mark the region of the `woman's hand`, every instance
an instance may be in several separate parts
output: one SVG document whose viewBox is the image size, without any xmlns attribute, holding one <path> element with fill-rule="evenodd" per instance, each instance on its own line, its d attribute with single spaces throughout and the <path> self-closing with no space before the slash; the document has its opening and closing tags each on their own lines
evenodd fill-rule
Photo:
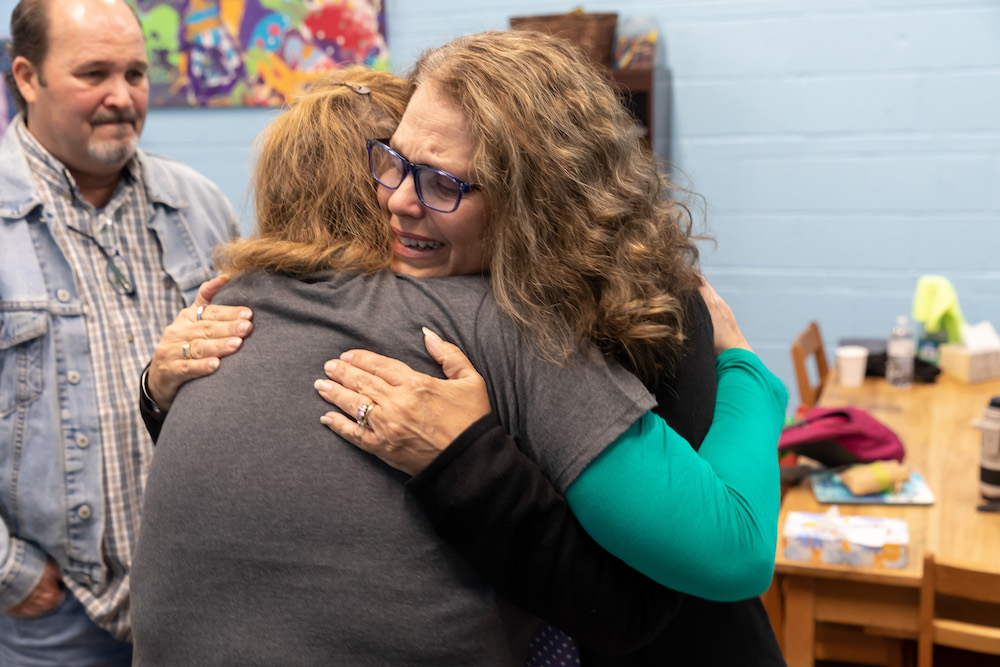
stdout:
<svg viewBox="0 0 1000 667">
<path fill-rule="evenodd" d="M 324 369 L 330 380 L 316 380 L 315 387 L 325 400 L 341 409 L 349 416 L 333 411 L 326 413 L 321 419 L 322 423 L 351 443 L 376 456 L 393 467 L 411 475 L 421 472 L 468 427 L 491 411 L 485 382 L 459 348 L 445 341 L 425 327 L 425 344 L 429 353 L 442 367 L 447 379 L 442 380 L 415 371 L 402 362 L 364 350 L 352 350 L 327 363 Z M 367 425 L 363 428 L 354 417 L 366 402 L 373 403 L 367 414 Z"/>
<path fill-rule="evenodd" d="M 714 347 L 717 355 L 728 348 L 738 348 L 753 351 L 737 325 L 734 314 L 730 308 L 709 283 L 703 277 L 700 292 L 709 310 L 714 330 Z"/>
<path fill-rule="evenodd" d="M 200 286 L 194 304 L 182 310 L 164 332 L 155 350 L 147 379 L 150 396 L 164 412 L 169 409 L 181 385 L 188 380 L 209 375 L 219 368 L 221 358 L 236 352 L 252 330 L 252 311 L 246 307 L 209 305 L 217 293 L 228 281 L 228 276 L 222 275 L 207 281 Z"/>
</svg>

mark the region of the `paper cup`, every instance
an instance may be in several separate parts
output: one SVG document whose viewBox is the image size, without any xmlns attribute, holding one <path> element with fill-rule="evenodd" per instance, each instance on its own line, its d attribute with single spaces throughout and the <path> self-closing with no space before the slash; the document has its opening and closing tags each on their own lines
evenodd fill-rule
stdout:
<svg viewBox="0 0 1000 667">
<path fill-rule="evenodd" d="M 847 387 L 858 387 L 864 384 L 868 353 L 867 348 L 860 346 L 841 346 L 836 349 L 836 359 L 838 379 L 840 385 Z"/>
</svg>

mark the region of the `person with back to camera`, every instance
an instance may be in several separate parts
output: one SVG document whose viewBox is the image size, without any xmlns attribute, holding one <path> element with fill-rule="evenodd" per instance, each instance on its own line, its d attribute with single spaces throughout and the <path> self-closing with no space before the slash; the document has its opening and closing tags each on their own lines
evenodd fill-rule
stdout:
<svg viewBox="0 0 1000 667">
<path fill-rule="evenodd" d="M 697 446 L 708 428 L 714 396 L 713 354 L 702 305 L 692 290 L 694 248 L 682 224 L 686 211 L 669 196 L 653 162 L 630 133 L 630 121 L 604 78 L 566 43 L 542 35 L 511 32 L 467 36 L 424 54 L 409 77 L 416 90 L 400 126 L 389 142 L 372 144 L 372 170 L 396 240 L 395 272 L 428 277 L 480 269 L 488 274 L 497 303 L 552 356 L 563 357 L 582 341 L 590 342 L 637 374 L 658 397 L 658 413 Z M 349 364 L 332 362 L 327 375 L 346 384 L 323 385 L 322 394 L 350 415 L 357 404 L 371 404 L 366 430 L 334 411 L 325 417 L 335 432 L 416 478 L 409 485 L 443 535 L 461 548 L 505 593 L 530 609 L 546 604 L 542 616 L 592 643 L 601 626 L 583 610 L 580 579 L 558 582 L 550 573 L 574 569 L 578 547 L 553 517 L 551 489 L 524 481 L 533 479 L 490 418 L 461 407 L 476 404 L 466 383 L 448 383 L 422 376 L 377 355 L 354 350 Z M 675 589 L 731 604 L 686 597 L 671 625 L 653 643 L 623 662 L 638 664 L 669 658 L 681 664 L 784 664 L 759 594 L 768 586 L 776 539 L 777 483 L 768 489 L 767 539 L 758 543 L 768 562 L 759 577 L 732 555 L 749 553 L 750 542 L 721 543 L 706 525 L 697 557 L 681 567 L 671 558 L 679 524 L 665 526 L 657 515 L 669 506 L 674 516 L 700 520 L 698 489 L 687 494 L 692 503 L 681 510 L 649 496 L 658 476 L 669 489 L 670 471 L 651 468 L 649 462 L 609 447 L 569 485 L 550 474 L 585 527 L 605 547 L 642 572 Z M 477 209 L 444 214 L 428 206 L 412 163 L 474 176 Z M 768 449 L 725 449 L 714 462 L 738 478 L 746 465 L 775 459 L 772 441 Z M 533 501 L 504 490 L 503 465 L 512 479 L 541 495 L 534 505 L 549 508 L 547 523 L 527 511 Z M 633 497 L 637 511 L 624 511 L 624 497 Z M 587 664 L 603 664 L 606 658 L 591 652 Z M 523 562 L 534 560 L 533 578 Z M 521 552 L 510 545 L 519 535 Z"/>
<path fill-rule="evenodd" d="M 167 324 L 185 304 L 194 302 L 198 285 L 213 276 L 212 248 L 237 234 L 234 211 L 215 185 L 182 164 L 137 149 L 148 106 L 147 54 L 139 20 L 122 0 L 20 0 L 11 13 L 11 67 L 6 80 L 20 110 L 0 141 L 0 665 L 128 665 L 131 661 L 128 593 L 130 559 L 139 524 L 142 492 L 152 450 L 135 411 L 135 380 Z M 236 319 L 221 323 L 215 333 L 236 332 L 243 322 Z"/>
<path fill-rule="evenodd" d="M 292 380 L 301 361 L 293 360 L 284 348 L 301 343 L 300 337 L 310 341 L 315 356 L 331 343 L 328 340 L 313 340 L 326 333 L 342 337 L 344 321 L 351 322 L 351 312 L 337 312 L 329 315 L 338 322 L 328 321 L 322 331 L 303 336 L 294 330 L 296 318 L 289 318 L 286 312 L 278 325 L 275 320 L 272 336 L 280 336 L 280 340 L 260 340 L 266 319 L 273 314 L 261 310 L 262 304 L 252 300 L 257 324 L 244 352 L 222 366 L 222 373 L 230 370 L 239 374 L 241 386 L 255 388 L 235 406 L 225 401 L 225 407 L 214 406 L 216 417 L 225 416 L 229 410 L 238 411 L 242 427 L 236 435 L 230 435 L 229 417 L 222 421 L 214 419 L 210 425 L 204 422 L 203 410 L 194 408 L 194 404 L 207 405 L 225 389 L 211 383 L 219 377 L 193 385 L 180 395 L 180 403 L 170 409 L 174 418 L 168 422 L 151 477 L 145 527 L 134 570 L 137 647 L 140 656 L 164 656 L 160 651 L 190 651 L 189 655 L 217 655 L 224 647 L 240 647 L 259 659 L 272 649 L 280 653 L 288 648 L 283 642 L 294 642 L 296 646 L 309 647 L 296 655 L 303 662 L 318 659 L 311 651 L 347 651 L 354 660 L 382 664 L 389 658 L 416 661 L 429 650 L 437 661 L 461 655 L 463 662 L 510 663 L 499 647 L 507 644 L 493 635 L 481 638 L 471 654 L 463 644 L 469 637 L 468 624 L 481 616 L 464 613 L 453 616 L 462 622 L 452 628 L 434 615 L 441 612 L 426 600 L 468 596 L 462 587 L 453 597 L 439 591 L 422 599 L 419 592 L 442 574 L 422 559 L 418 565 L 409 560 L 417 556 L 399 545 L 372 549 L 372 544 L 350 546 L 364 549 L 364 557 L 348 559 L 341 550 L 340 556 L 330 553 L 329 540 L 340 550 L 348 548 L 335 538 L 338 535 L 363 535 L 370 540 L 376 537 L 370 529 L 344 530 L 345 526 L 361 517 L 352 517 L 352 503 L 362 502 L 366 512 L 375 508 L 383 512 L 397 501 L 388 500 L 402 494 L 402 487 L 394 491 L 400 477 L 393 477 L 390 487 L 379 486 L 377 499 L 359 491 L 370 491 L 373 483 L 382 484 L 373 471 L 386 474 L 386 468 L 357 468 L 355 475 L 327 465 L 302 465 L 303 448 L 309 451 L 319 446 L 313 433 L 298 433 L 304 429 L 297 411 L 311 409 L 302 399 L 284 394 L 298 391 Z M 352 192 L 356 199 L 370 198 L 366 206 L 375 207 L 371 186 L 359 191 L 354 181 L 349 188 L 334 180 L 344 176 L 344 163 L 351 161 L 350 144 L 334 121 L 341 116 L 324 116 L 327 124 L 319 134 L 309 132 L 310 124 L 302 125 L 308 108 L 301 101 L 273 127 L 261 153 L 256 179 L 261 240 L 241 249 L 238 245 L 231 257 L 245 259 L 232 265 L 249 270 L 261 266 L 279 267 L 300 277 L 289 285 L 301 291 L 320 287 L 332 280 L 345 280 L 344 276 L 309 277 L 318 267 L 334 266 L 344 270 L 362 265 L 344 261 L 344 249 L 356 244 L 359 239 L 382 239 L 382 257 L 387 264 L 391 253 L 387 226 L 359 233 L 358 211 L 364 211 L 362 204 L 349 202 Z M 751 354 L 730 352 L 727 363 L 730 390 L 735 378 L 746 372 L 757 388 L 732 408 L 746 431 L 740 438 L 758 447 L 763 442 L 769 449 L 776 438 L 783 402 L 783 390 Z M 375 562 L 391 566 L 393 570 L 418 567 L 421 576 L 406 579 L 411 583 L 389 595 L 369 592 L 360 598 L 367 602 L 363 613 L 353 607 L 359 598 L 343 588 L 390 582 L 378 567 L 360 574 L 342 575 L 335 578 L 338 583 L 327 595 L 317 594 L 327 582 L 316 582 L 314 568 L 322 564 L 319 574 L 328 574 L 329 567 L 361 567 Z M 523 343 L 511 341 L 509 332 L 489 346 L 470 345 L 486 357 L 477 363 L 484 364 L 487 379 L 498 362 L 506 370 L 492 374 L 495 378 L 489 386 L 499 397 L 506 395 L 512 400 L 504 377 L 525 377 L 517 364 L 510 370 L 511 359 L 519 358 L 536 371 L 534 354 L 525 354 Z M 297 556 L 284 566 L 299 576 L 276 575 L 270 570 L 261 570 L 269 552 L 260 554 L 254 539 L 265 541 L 267 548 L 289 552 L 289 545 L 261 530 L 255 521 L 266 521 L 276 513 L 300 528 L 297 532 L 282 524 L 280 538 L 294 538 L 292 551 Z M 226 497 L 222 500 L 215 498 L 210 507 L 233 509 L 234 503 L 251 513 L 245 520 L 227 516 L 222 529 L 215 517 L 204 516 L 204 510 L 195 511 L 199 521 L 216 522 L 203 528 L 190 526 L 191 512 L 183 507 L 197 508 L 206 506 L 196 479 L 208 473 L 224 477 L 211 479 L 212 488 Z M 153 399 L 166 405 L 172 404 L 173 396 L 158 390 L 171 383 L 162 383 L 163 377 L 190 363 L 182 359 L 176 345 L 159 347 L 147 380 Z M 447 310 L 454 312 L 435 324 L 435 313 L 443 300 L 428 310 L 418 309 L 426 300 L 407 299 L 405 311 L 417 312 L 420 319 L 461 342 L 463 336 L 454 327 L 472 326 L 459 316 L 467 305 L 457 298 L 449 298 Z M 380 86 L 356 73 L 346 80 L 351 86 L 335 88 L 337 95 L 330 95 L 341 104 L 384 104 L 385 81 Z M 507 424 L 517 434 L 519 429 L 548 435 L 541 439 L 543 447 L 547 442 L 558 448 L 565 439 L 566 424 L 536 423 L 525 414 L 521 417 L 527 423 Z M 604 414 L 612 407 L 587 395 L 585 408 L 574 404 L 564 417 L 575 427 Z M 250 273 L 230 285 L 221 297 L 243 303 L 260 289 L 261 272 Z M 421 542 L 429 538 L 429 528 L 418 513 L 407 517 L 407 522 L 398 526 L 398 517 L 385 517 L 399 532 L 390 531 L 383 522 L 377 522 L 381 531 L 388 533 L 394 544 L 412 528 L 422 530 Z M 297 511 L 291 513 L 275 509 L 275 503 L 265 498 L 241 497 L 239 489 L 230 488 L 230 482 L 240 487 L 252 482 L 255 494 L 276 487 L 282 496 L 278 508 L 295 502 Z M 290 619 L 286 607 L 275 607 L 275 576 L 286 582 L 304 579 L 310 573 L 307 591 L 293 586 L 282 598 L 295 601 Z M 744 490 L 763 489 L 766 496 L 773 464 L 763 463 L 757 470 L 752 465 L 746 471 Z M 489 300 L 479 300 L 477 336 L 497 332 L 491 324 L 496 309 Z M 387 317 L 412 317 L 410 312 L 399 312 L 401 310 L 382 299 L 364 305 L 381 320 Z M 368 321 L 353 324 L 362 331 L 354 331 L 352 336 L 392 336 L 397 329 Z M 419 286 L 422 291 L 451 289 L 448 285 L 468 285 L 467 279 L 449 279 L 449 281 L 404 281 L 402 285 Z M 706 474 L 710 472 L 703 463 L 688 471 L 691 475 L 705 477 L 705 490 L 719 499 L 722 482 Z M 225 597 L 227 608 L 250 609 L 252 618 L 241 616 L 238 625 L 230 626 L 228 613 L 215 606 Z M 308 310 L 312 325 L 323 325 L 322 304 L 335 300 L 325 296 L 314 301 Z M 330 511 L 330 504 L 334 501 L 312 492 L 313 486 L 322 487 L 324 494 L 332 489 L 347 494 L 346 486 L 352 489 L 349 499 L 341 498 Z M 282 386 L 284 401 L 277 412 L 269 402 L 266 409 L 256 403 L 273 399 L 267 388 L 272 386 Z M 552 364 L 543 364 L 546 373 L 592 373 L 580 360 L 561 371 Z M 678 469 L 697 459 L 685 442 L 681 447 L 670 446 L 671 454 L 681 457 Z M 289 295 L 265 299 L 269 308 L 291 309 Z M 240 368 L 238 361 L 252 366 L 261 365 L 268 379 L 254 383 L 251 368 Z M 433 647 L 427 647 L 407 635 L 414 623 L 420 627 L 419 636 L 432 639 Z M 240 571 L 254 586 L 235 586 L 226 577 Z M 607 382 L 569 384 L 584 387 L 587 391 L 608 391 Z M 504 422 L 510 422 L 511 407 L 504 400 L 496 400 Z M 227 531 L 246 525 L 250 535 L 241 542 Z M 246 427 L 254 429 L 254 435 L 268 440 L 264 445 L 247 443 Z M 673 557 L 690 560 L 700 557 L 689 548 L 680 548 Z M 239 444 L 201 443 L 209 435 L 223 439 L 237 438 Z M 313 510 L 312 518 L 297 516 L 300 509 L 323 501 L 323 506 Z M 382 623 L 374 629 L 372 613 L 395 620 L 388 628 Z M 271 618 L 267 623 L 255 623 L 257 616 L 283 612 L 281 619 Z M 327 606 L 335 606 L 342 616 L 331 626 Z M 345 455 L 337 447 L 320 449 L 323 457 Z M 537 391 L 540 396 L 549 396 L 548 401 L 565 395 L 566 391 Z M 285 459 L 290 454 L 284 442 L 291 439 L 296 444 L 292 451 L 296 459 L 294 463 Z M 322 551 L 322 558 L 311 565 L 309 555 L 312 548 Z M 356 306 L 355 299 L 335 299 L 341 308 Z M 316 178 L 322 176 L 325 180 L 319 190 L 325 195 L 316 197 Z M 728 508 L 723 512 L 755 512 L 757 508 Z M 743 341 L 734 326 L 729 335 L 731 341 Z M 183 606 L 172 610 L 169 599 L 186 601 Z M 482 642 L 501 641 L 491 644 L 492 652 L 482 652 Z M 264 482 L 277 476 L 284 484 L 270 486 Z M 213 554 L 235 554 L 221 563 Z M 171 446 L 171 425 L 180 423 Z M 449 561 L 439 566 L 448 570 L 460 566 Z M 299 249 L 300 260 L 290 259 L 292 250 Z M 348 457 L 343 462 L 356 466 L 359 460 Z M 268 439 L 267 434 L 284 430 L 288 432 Z M 343 653 L 322 653 L 322 660 Z M 361 279 L 357 275 L 343 285 L 351 285 Z M 193 617 L 188 612 L 192 606 L 201 611 Z M 274 180 L 269 174 L 282 173 L 286 177 Z M 304 232 L 304 228 L 322 231 L 319 235 Z M 237 454 L 226 455 L 229 446 L 236 448 Z M 397 627 L 398 619 L 406 619 L 405 627 Z M 323 642 L 335 644 L 321 648 L 314 646 Z M 226 535 L 226 544 L 213 548 Z M 384 134 L 392 134 L 394 127 L 384 128 Z M 215 562 L 206 564 L 198 553 Z M 523 652 L 524 642 L 517 644 L 518 653 Z M 348 235 L 337 227 L 344 227 L 353 232 Z M 773 541 L 766 558 L 773 556 Z M 310 263 L 302 264 L 301 258 L 311 258 Z M 543 460 L 549 452 L 537 452 Z M 343 608 L 353 609 L 355 613 L 347 614 Z M 169 484 L 166 480 L 179 480 L 178 484 Z M 196 590 L 187 591 L 186 586 L 194 585 Z M 723 438 L 733 436 L 721 430 Z M 377 221 L 374 211 L 369 221 Z M 388 283 L 398 286 L 400 279 Z M 472 282 L 482 288 L 486 283 Z M 356 414 L 363 422 L 365 414 Z M 260 458 L 268 463 L 260 467 Z M 177 527 L 173 522 L 180 521 L 184 524 Z M 750 493 L 758 500 L 759 492 Z M 747 413 L 757 413 L 752 420 Z M 286 408 L 284 402 L 296 404 Z M 401 558 L 402 566 L 393 561 Z M 592 355 L 583 358 L 593 362 Z M 421 365 L 426 368 L 429 364 L 425 360 Z M 366 93 L 355 92 L 364 87 Z M 265 251 L 277 249 L 272 255 Z M 404 600 L 397 599 L 402 591 Z M 340 632 L 330 632 L 335 626 Z M 263 346 L 266 353 L 253 342 Z M 173 497 L 173 489 L 180 497 Z M 178 474 L 187 469 L 189 474 Z"/>
</svg>

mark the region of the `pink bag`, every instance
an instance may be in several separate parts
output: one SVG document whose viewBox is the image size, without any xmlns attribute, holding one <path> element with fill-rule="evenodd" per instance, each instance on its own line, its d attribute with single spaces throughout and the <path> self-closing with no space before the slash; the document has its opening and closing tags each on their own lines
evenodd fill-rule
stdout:
<svg viewBox="0 0 1000 667">
<path fill-rule="evenodd" d="M 834 467 L 853 463 L 893 459 L 902 462 L 905 452 L 903 444 L 894 432 L 863 409 L 847 406 L 830 408 L 811 408 L 802 420 L 786 427 L 779 438 L 779 452 L 791 451 L 813 459 L 829 467 Z"/>
</svg>

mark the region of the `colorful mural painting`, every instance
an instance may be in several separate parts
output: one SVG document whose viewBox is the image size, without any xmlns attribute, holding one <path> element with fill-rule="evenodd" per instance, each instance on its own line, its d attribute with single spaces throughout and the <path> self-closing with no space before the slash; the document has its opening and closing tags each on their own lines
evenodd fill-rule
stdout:
<svg viewBox="0 0 1000 667">
<path fill-rule="evenodd" d="M 386 45 L 384 0 L 135 0 L 145 35 L 150 63 L 150 104 L 161 106 L 281 106 L 324 72 L 351 64 L 363 64 L 376 69 L 388 69 L 388 50 Z"/>
</svg>

